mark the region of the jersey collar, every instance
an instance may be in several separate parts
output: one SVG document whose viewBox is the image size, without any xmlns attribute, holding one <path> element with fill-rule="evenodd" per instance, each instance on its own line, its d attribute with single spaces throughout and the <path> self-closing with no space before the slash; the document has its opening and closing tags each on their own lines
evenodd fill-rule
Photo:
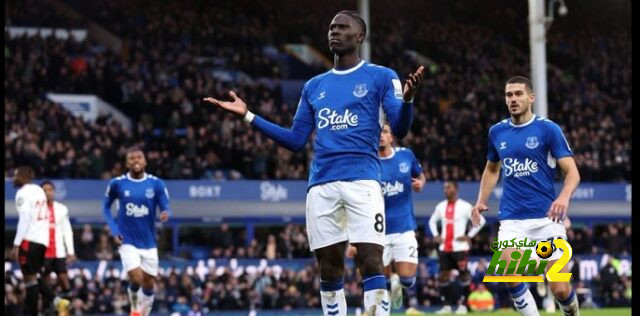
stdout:
<svg viewBox="0 0 640 316">
<path fill-rule="evenodd" d="M 337 70 L 334 68 L 330 71 L 332 71 L 332 73 L 339 75 L 343 75 L 351 73 L 355 71 L 361 67 L 365 62 L 366 61 L 362 60 L 357 65 L 349 69 L 343 70 Z"/>
<path fill-rule="evenodd" d="M 146 180 L 147 179 L 147 175 L 145 171 L 145 173 L 143 173 L 143 177 L 140 179 L 138 179 L 132 178 L 129 172 L 127 172 L 126 176 L 128 180 L 135 182 L 141 182 Z"/>
<path fill-rule="evenodd" d="M 380 160 L 385 160 L 393 158 L 395 155 L 396 151 L 394 147 L 391 147 L 391 154 L 389 156 L 385 157 L 379 157 Z"/>
<path fill-rule="evenodd" d="M 515 124 L 513 123 L 511 118 L 509 118 L 509 124 L 513 127 L 517 128 L 521 128 L 526 126 L 530 124 L 535 120 L 536 116 L 537 115 L 533 114 L 531 119 L 528 121 L 524 123 L 520 124 Z"/>
</svg>

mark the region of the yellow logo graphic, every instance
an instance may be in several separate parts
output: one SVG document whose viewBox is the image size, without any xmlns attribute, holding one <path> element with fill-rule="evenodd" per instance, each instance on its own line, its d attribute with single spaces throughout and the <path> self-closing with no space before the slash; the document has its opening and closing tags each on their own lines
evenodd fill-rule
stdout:
<svg viewBox="0 0 640 316">
<path fill-rule="evenodd" d="M 538 260 L 530 258 L 532 253 L 531 249 L 526 249 L 522 255 L 518 252 L 512 252 L 510 262 L 505 259 L 500 259 L 503 251 L 494 249 L 494 253 L 484 278 L 482 282 L 544 282 L 543 275 L 549 260 L 540 260 L 538 265 Z M 536 248 L 536 253 L 541 259 L 548 259 L 556 248 L 564 250 L 562 255 L 547 271 L 546 276 L 549 282 L 570 282 L 571 273 L 560 273 L 560 271 L 568 262 L 572 256 L 572 249 L 568 242 L 562 239 L 555 239 L 552 243 L 548 241 L 539 242 Z M 524 276 L 526 267 L 526 274 L 531 274 L 528 276 Z"/>
<path fill-rule="evenodd" d="M 540 242 L 539 242 L 536 248 L 536 254 L 542 259 L 546 259 L 550 257 L 552 255 L 554 248 L 551 242 L 549 241 L 542 241 Z"/>
</svg>

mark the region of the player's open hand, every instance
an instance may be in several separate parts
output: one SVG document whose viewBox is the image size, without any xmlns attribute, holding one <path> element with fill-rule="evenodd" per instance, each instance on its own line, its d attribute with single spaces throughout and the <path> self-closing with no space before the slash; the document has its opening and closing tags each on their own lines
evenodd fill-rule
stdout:
<svg viewBox="0 0 640 316">
<path fill-rule="evenodd" d="M 472 209 L 471 213 L 471 217 L 472 225 L 475 227 L 479 226 L 479 225 L 481 221 L 481 217 L 480 213 L 486 211 L 488 211 L 488 206 L 484 203 L 477 203 Z"/>
<path fill-rule="evenodd" d="M 211 103 L 217 106 L 240 116 L 244 116 L 248 111 L 246 103 L 236 95 L 234 91 L 229 91 L 229 94 L 233 101 L 223 101 L 210 97 L 203 98 L 204 101 Z"/>
<path fill-rule="evenodd" d="M 568 208 L 569 200 L 561 197 L 558 197 L 552 204 L 550 207 L 549 212 L 548 210 L 547 215 L 552 221 L 556 222 L 560 222 L 566 217 L 566 213 Z"/>
<path fill-rule="evenodd" d="M 76 256 L 72 254 L 68 255 L 67 255 L 66 259 L 66 263 L 69 264 L 75 261 L 76 260 Z"/>
<path fill-rule="evenodd" d="M 421 178 L 411 178 L 411 185 L 414 192 L 419 192 L 422 190 L 425 183 L 425 182 L 420 179 Z"/>
<path fill-rule="evenodd" d="M 423 80 L 424 66 L 420 66 L 415 73 L 411 73 L 405 81 L 403 92 L 403 98 L 406 103 L 412 100 L 417 89 L 421 84 Z"/>
<path fill-rule="evenodd" d="M 434 243 L 438 244 L 442 243 L 443 239 L 442 241 L 442 237 L 438 236 L 436 238 L 435 236 L 433 240 L 434 242 Z"/>
<path fill-rule="evenodd" d="M 159 219 L 162 222 L 166 222 L 169 218 L 169 213 L 168 211 L 165 211 L 161 212 Z"/>
</svg>

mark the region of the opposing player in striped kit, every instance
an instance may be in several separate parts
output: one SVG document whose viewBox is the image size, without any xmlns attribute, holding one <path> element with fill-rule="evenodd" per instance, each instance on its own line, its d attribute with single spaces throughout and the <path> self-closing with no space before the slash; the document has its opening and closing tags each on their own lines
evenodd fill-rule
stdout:
<svg viewBox="0 0 640 316">
<path fill-rule="evenodd" d="M 14 241 L 14 246 L 10 255 L 13 260 L 17 259 L 21 269 L 26 287 L 25 313 L 34 316 L 38 315 L 38 304 L 40 292 L 43 291 L 43 295 L 50 297 L 55 304 L 59 311 L 64 311 L 69 304 L 68 300 L 55 296 L 51 290 L 44 284 L 39 276 L 42 270 L 45 256 L 45 251 L 49 242 L 49 216 L 46 204 L 47 199 L 43 190 L 40 186 L 31 183 L 35 176 L 33 169 L 28 166 L 21 166 L 16 169 L 13 179 L 14 187 L 18 188 L 15 199 L 16 206 L 19 216 L 16 235 Z"/>
<path fill-rule="evenodd" d="M 50 181 L 44 181 L 40 184 L 46 195 L 49 220 L 49 243 L 45 252 L 44 267 L 44 279 L 45 283 L 49 284 L 49 276 L 51 272 L 55 272 L 57 280 L 62 289 L 61 298 L 70 299 L 70 284 L 67 272 L 67 264 L 73 262 L 75 259 L 73 236 L 73 232 L 70 221 L 68 208 L 63 204 L 54 200 L 55 196 L 55 185 Z M 50 305 L 47 301 L 45 306 Z"/>
<path fill-rule="evenodd" d="M 439 279 L 441 298 L 444 307 L 436 313 L 452 313 L 452 305 L 457 305 L 456 314 L 466 314 L 468 310 L 466 303 L 466 297 L 468 296 L 471 277 L 467 269 L 468 255 L 471 240 L 480 230 L 486 221 L 484 217 L 480 216 L 480 224 L 466 232 L 467 225 L 471 220 L 472 204 L 458 197 L 458 184 L 454 181 L 445 181 L 444 186 L 444 194 L 446 199 L 438 204 L 429 220 L 429 228 L 437 243 L 440 243 L 439 268 L 440 268 Z M 459 270 L 462 289 L 462 294 L 459 286 L 450 281 L 450 274 L 453 269 Z M 437 221 L 441 221 L 441 233 L 437 232 Z"/>
</svg>

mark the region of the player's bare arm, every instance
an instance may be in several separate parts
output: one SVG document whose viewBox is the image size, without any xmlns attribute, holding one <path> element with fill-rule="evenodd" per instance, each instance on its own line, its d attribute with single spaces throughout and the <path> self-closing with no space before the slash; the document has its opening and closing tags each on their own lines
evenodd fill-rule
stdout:
<svg viewBox="0 0 640 316">
<path fill-rule="evenodd" d="M 419 177 L 413 178 L 411 180 L 411 185 L 414 192 L 421 192 L 426 182 L 426 179 L 423 173 L 421 173 Z"/>
<path fill-rule="evenodd" d="M 487 201 L 497 182 L 499 178 L 500 168 L 501 162 L 497 162 L 487 161 L 481 180 L 480 185 L 479 195 L 476 204 L 472 209 L 471 217 L 472 223 L 474 227 L 480 225 L 480 213 L 488 210 Z"/>
<path fill-rule="evenodd" d="M 562 220 L 566 217 L 568 209 L 569 201 L 580 181 L 580 177 L 574 158 L 569 156 L 568 157 L 564 157 L 557 160 L 557 164 L 565 175 L 564 184 L 562 190 L 556 199 L 551 205 L 547 214 L 549 218 L 555 222 L 558 222 Z"/>
<path fill-rule="evenodd" d="M 229 91 L 229 95 L 232 99 L 232 101 L 223 101 L 210 97 L 203 98 L 204 101 L 211 103 L 223 109 L 240 116 L 244 116 L 248 111 L 247 105 L 242 99 L 238 97 L 234 91 Z"/>
<path fill-rule="evenodd" d="M 403 90 L 403 98 L 404 102 L 410 102 L 413 100 L 415 92 L 421 84 L 423 80 L 424 66 L 420 66 L 415 73 L 411 73 L 405 81 L 405 84 Z"/>
<path fill-rule="evenodd" d="M 11 251 L 10 254 L 10 259 L 16 261 L 18 260 L 19 250 L 19 246 L 14 246 Z"/>
</svg>

